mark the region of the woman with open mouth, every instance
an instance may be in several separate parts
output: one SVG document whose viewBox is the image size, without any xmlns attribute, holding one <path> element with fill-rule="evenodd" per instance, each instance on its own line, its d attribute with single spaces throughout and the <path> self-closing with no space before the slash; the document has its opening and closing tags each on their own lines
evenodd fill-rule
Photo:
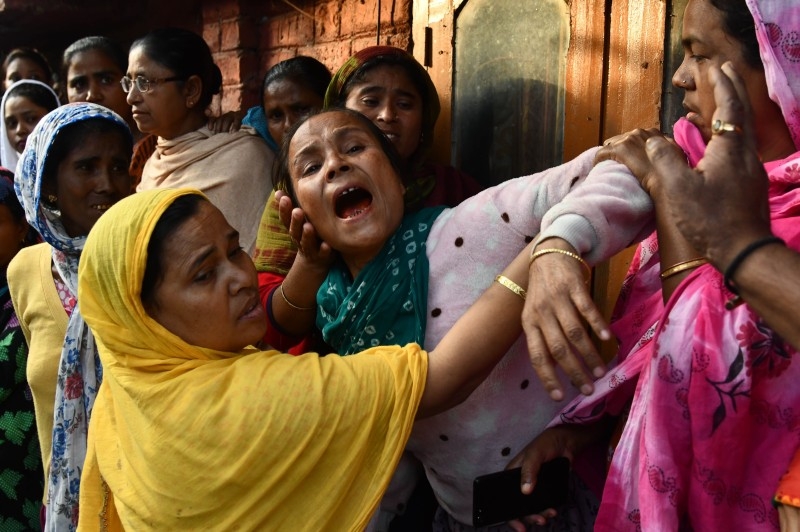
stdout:
<svg viewBox="0 0 800 532">
<path fill-rule="evenodd" d="M 85 454 L 88 422 L 102 374 L 93 337 L 82 317 L 77 300 L 78 264 L 86 237 L 97 220 L 113 205 L 131 193 L 131 181 L 128 171 L 132 148 L 132 137 L 125 120 L 106 108 L 92 103 L 74 103 L 60 107 L 43 117 L 31 135 L 15 176 L 15 182 L 28 223 L 38 231 L 45 243 L 22 249 L 8 266 L 8 283 L 14 305 L 29 347 L 27 373 L 33 396 L 45 477 L 46 530 L 74 530 L 77 524 L 78 506 L 78 487 Z"/>
<path fill-rule="evenodd" d="M 404 164 L 390 140 L 366 116 L 348 109 L 330 109 L 308 119 L 297 128 L 281 156 L 277 183 L 295 203 L 290 231 L 300 242 L 300 250 L 280 297 L 292 304 L 296 319 L 279 324 L 287 330 L 305 323 L 318 327 L 334 351 L 344 356 L 367 347 L 416 341 L 427 348 L 435 347 L 450 327 L 495 279 L 496 275 L 540 233 L 545 213 L 569 194 L 572 202 L 590 205 L 581 221 L 584 232 L 575 247 L 590 262 L 601 261 L 646 234 L 651 204 L 628 169 L 609 160 L 593 168 L 594 149 L 561 166 L 540 173 L 511 180 L 484 191 L 453 208 L 435 207 L 413 212 L 404 212 Z M 442 508 L 437 520 L 458 522 L 467 527 L 472 521 L 472 481 L 476 476 L 500 470 L 559 409 L 540 385 L 530 362 L 524 341 L 520 341 L 466 402 L 446 412 L 418 423 L 406 447 L 421 461 Z M 328 266 L 321 250 L 329 250 L 334 262 L 321 284 L 293 274 L 315 267 Z M 506 323 L 486 323 L 486 328 L 514 326 Z M 609 225 L 621 220 L 627 222 L 612 232 Z M 582 256 L 572 253 L 569 260 L 583 261 Z M 396 495 L 391 486 L 386 498 Z M 398 484 L 398 494 L 408 486 Z"/>
</svg>

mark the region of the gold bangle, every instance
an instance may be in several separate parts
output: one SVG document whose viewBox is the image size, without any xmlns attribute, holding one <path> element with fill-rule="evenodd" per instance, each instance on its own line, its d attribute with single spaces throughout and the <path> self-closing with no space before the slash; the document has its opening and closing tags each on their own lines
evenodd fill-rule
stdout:
<svg viewBox="0 0 800 532">
<path fill-rule="evenodd" d="M 284 292 L 283 284 L 281 284 L 279 288 L 280 293 L 283 299 L 288 306 L 296 310 L 301 311 L 307 311 L 316 310 L 316 306 L 312 307 L 301 307 L 296 305 L 289 301 Z"/>
<path fill-rule="evenodd" d="M 591 278 L 591 268 L 587 262 L 579 255 L 570 251 L 556 248 L 547 248 L 533 252 L 535 251 L 532 250 L 529 260 L 529 266 L 538 258 L 546 254 L 555 253 L 561 254 L 572 258 L 580 262 L 586 271 L 588 277 Z"/>
<path fill-rule="evenodd" d="M 660 275 L 661 280 L 665 280 L 679 273 L 701 266 L 707 262 L 705 258 L 700 257 L 678 263 L 662 271 Z"/>
<path fill-rule="evenodd" d="M 514 293 L 520 297 L 525 300 L 527 295 L 526 290 L 507 277 L 501 274 L 495 277 L 495 281 L 501 285 L 507 288 Z"/>
</svg>

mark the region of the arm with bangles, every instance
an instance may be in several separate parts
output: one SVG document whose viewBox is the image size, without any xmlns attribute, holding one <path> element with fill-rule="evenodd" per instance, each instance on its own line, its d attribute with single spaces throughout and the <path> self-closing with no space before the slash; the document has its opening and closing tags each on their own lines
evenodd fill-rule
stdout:
<svg viewBox="0 0 800 532">
<path fill-rule="evenodd" d="M 652 200 L 627 168 L 613 160 L 595 164 L 584 180 L 548 211 L 542 221 L 542 230 L 535 249 L 536 256 L 529 264 L 529 294 L 522 317 L 531 362 L 539 378 L 554 400 L 563 400 L 564 391 L 555 371 L 560 366 L 574 385 L 587 395 L 593 392 L 592 379 L 604 375 L 604 364 L 584 324 L 584 320 L 601 340 L 610 340 L 611 334 L 602 315 L 592 299 L 586 279 L 586 263 L 594 264 L 607 259 L 653 231 Z M 594 158 L 598 149 L 591 152 Z"/>
<path fill-rule="evenodd" d="M 275 283 L 276 279 L 272 280 L 273 287 L 266 300 L 266 309 L 272 326 L 276 327 L 284 335 L 300 338 L 307 336 L 314 330 L 317 309 L 316 294 L 326 277 L 334 257 L 333 250 L 318 238 L 312 224 L 306 221 L 302 209 L 293 207 L 290 198 L 280 191 L 276 196 L 278 200 L 281 219 L 288 228 L 292 239 L 299 243 L 297 255 L 288 273 L 281 283 Z"/>
</svg>

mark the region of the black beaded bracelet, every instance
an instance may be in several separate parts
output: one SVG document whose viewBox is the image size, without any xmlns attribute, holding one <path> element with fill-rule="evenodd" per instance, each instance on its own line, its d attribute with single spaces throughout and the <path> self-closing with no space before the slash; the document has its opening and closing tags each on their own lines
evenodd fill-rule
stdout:
<svg viewBox="0 0 800 532">
<path fill-rule="evenodd" d="M 777 243 L 785 245 L 783 240 L 775 236 L 770 236 L 755 241 L 746 246 L 743 250 L 738 253 L 730 263 L 724 272 L 724 285 L 729 291 L 738 296 L 739 294 L 738 289 L 733 285 L 732 277 L 747 257 L 759 248 L 770 244 Z"/>
</svg>

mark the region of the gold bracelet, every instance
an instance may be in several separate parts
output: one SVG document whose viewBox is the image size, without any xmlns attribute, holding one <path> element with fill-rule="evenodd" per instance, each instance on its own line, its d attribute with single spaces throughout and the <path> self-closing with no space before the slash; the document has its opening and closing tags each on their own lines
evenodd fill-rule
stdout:
<svg viewBox="0 0 800 532">
<path fill-rule="evenodd" d="M 296 310 L 301 311 L 307 311 L 316 310 L 316 306 L 312 307 L 301 307 L 296 305 L 289 301 L 284 292 L 283 284 L 281 284 L 279 288 L 280 293 L 283 299 L 288 306 Z"/>
<path fill-rule="evenodd" d="M 660 275 L 661 280 L 665 280 L 679 273 L 701 266 L 707 262 L 705 258 L 700 257 L 678 263 L 662 271 Z"/>
<path fill-rule="evenodd" d="M 526 290 L 507 277 L 501 274 L 495 277 L 495 281 L 507 288 L 511 291 L 516 294 L 524 300 L 525 300 L 527 295 Z"/>
<path fill-rule="evenodd" d="M 580 262 L 586 271 L 587 275 L 587 282 L 591 275 L 591 268 L 587 262 L 579 255 L 570 251 L 554 248 L 547 248 L 533 252 L 535 251 L 532 250 L 529 260 L 529 266 L 538 258 L 546 254 L 555 253 L 561 254 L 572 258 Z"/>
</svg>

